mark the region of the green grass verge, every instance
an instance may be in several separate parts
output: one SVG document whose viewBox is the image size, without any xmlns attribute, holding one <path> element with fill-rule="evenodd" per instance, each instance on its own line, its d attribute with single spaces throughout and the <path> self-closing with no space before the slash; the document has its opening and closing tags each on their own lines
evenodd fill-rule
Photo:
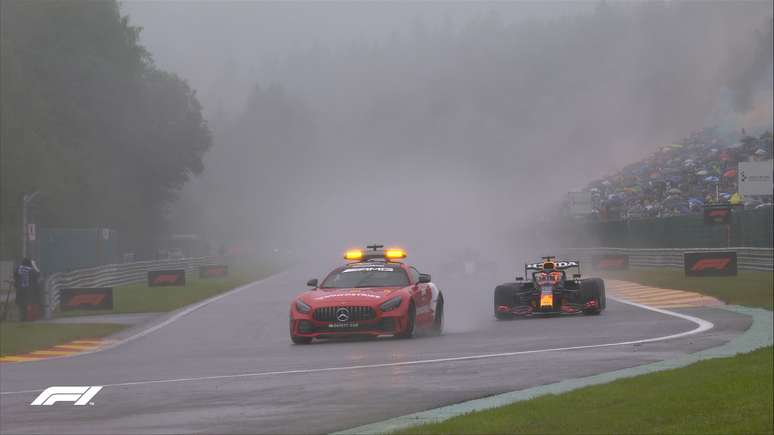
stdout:
<svg viewBox="0 0 774 435">
<path fill-rule="evenodd" d="M 606 278 L 625 280 L 636 282 L 646 285 L 664 288 L 695 291 L 704 294 L 715 297 L 727 303 L 755 307 L 765 308 L 771 310 L 774 305 L 774 274 L 770 272 L 740 271 L 738 276 L 728 277 L 685 277 L 683 269 L 653 268 L 635 268 L 627 271 L 607 272 L 602 276 Z"/>
<path fill-rule="evenodd" d="M 165 312 L 174 310 L 224 292 L 269 275 L 271 269 L 258 267 L 250 270 L 238 270 L 230 271 L 229 277 L 203 279 L 193 278 L 188 274 L 186 286 L 162 287 L 149 287 L 144 283 L 132 284 L 113 288 L 113 310 L 79 310 L 56 312 L 58 317 L 119 313 Z"/>
<path fill-rule="evenodd" d="M 115 333 L 126 327 L 126 325 L 110 324 L 68 324 L 0 322 L 0 356 L 21 354 L 50 347 L 74 340 L 100 338 Z"/>
<path fill-rule="evenodd" d="M 677 434 L 700 433 L 772 433 L 774 422 L 772 416 L 773 353 L 771 346 L 751 353 L 728 358 L 706 360 L 687 367 L 620 380 L 608 384 L 588 387 L 558 395 L 549 395 L 490 410 L 473 413 L 453 418 L 444 422 L 419 426 L 400 432 L 407 434 L 505 434 L 551 434 L 576 433 L 615 434 L 672 433 Z"/>
</svg>

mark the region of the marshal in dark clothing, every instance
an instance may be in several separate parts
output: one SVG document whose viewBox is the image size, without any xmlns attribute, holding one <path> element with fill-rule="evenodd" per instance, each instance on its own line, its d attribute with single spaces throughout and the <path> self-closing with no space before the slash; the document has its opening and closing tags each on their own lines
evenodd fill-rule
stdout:
<svg viewBox="0 0 774 435">
<path fill-rule="evenodd" d="M 35 320 L 30 312 L 39 307 L 38 285 L 40 272 L 34 263 L 28 258 L 24 258 L 14 271 L 14 285 L 16 292 L 15 301 L 19 310 L 19 317 L 21 321 Z"/>
</svg>

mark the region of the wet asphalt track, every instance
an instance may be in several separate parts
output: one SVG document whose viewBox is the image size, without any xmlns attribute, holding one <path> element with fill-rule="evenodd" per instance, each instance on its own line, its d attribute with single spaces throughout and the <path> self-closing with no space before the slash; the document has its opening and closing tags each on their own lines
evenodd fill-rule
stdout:
<svg viewBox="0 0 774 435">
<path fill-rule="evenodd" d="M 318 433 L 334 431 L 470 399 L 652 362 L 719 345 L 749 328 L 750 318 L 719 309 L 699 308 L 680 311 L 715 323 L 714 329 L 697 335 L 661 342 L 410 365 L 351 368 L 357 366 L 622 342 L 675 334 L 696 328 L 692 322 L 612 301 L 600 317 L 581 316 L 496 322 L 491 315 L 491 288 L 474 288 L 473 284 L 440 285 L 446 296 L 447 333 L 440 337 L 422 337 L 410 340 L 383 339 L 362 341 L 318 342 L 309 346 L 292 346 L 288 339 L 287 313 L 289 301 L 309 276 L 289 271 L 213 302 L 145 336 L 112 349 L 88 355 L 28 363 L 0 365 L 0 433 Z M 54 385 L 108 385 L 93 399 L 94 406 L 75 407 L 65 403 L 44 407 L 29 407 L 37 392 L 13 393 L 18 391 L 39 390 Z M 330 371 L 315 371 L 322 368 L 342 368 Z"/>
</svg>

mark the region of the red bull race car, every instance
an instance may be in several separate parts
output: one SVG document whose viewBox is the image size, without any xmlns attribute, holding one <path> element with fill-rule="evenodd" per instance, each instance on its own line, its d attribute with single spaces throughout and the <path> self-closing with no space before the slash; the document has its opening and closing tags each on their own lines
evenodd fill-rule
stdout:
<svg viewBox="0 0 774 435">
<path fill-rule="evenodd" d="M 525 277 L 517 277 L 515 282 L 501 284 L 494 289 L 494 315 L 499 320 L 511 319 L 518 316 L 573 314 L 598 315 L 605 309 L 606 303 L 604 280 L 597 278 L 581 279 L 579 261 L 557 261 L 555 257 L 543 257 L 543 261 L 525 265 Z M 570 277 L 566 276 L 569 269 L 578 270 Z M 532 273 L 528 280 L 524 280 L 528 273 Z"/>
<path fill-rule="evenodd" d="M 410 339 L 419 331 L 438 335 L 442 333 L 444 299 L 442 293 L 431 280 L 431 276 L 420 272 L 414 267 L 401 262 L 406 256 L 404 249 L 394 248 L 384 249 L 383 245 L 371 245 L 364 249 L 353 249 L 346 252 L 344 257 L 348 263 L 333 270 L 322 282 L 312 278 L 307 284 L 311 289 L 297 296 L 290 304 L 290 338 L 294 344 L 309 344 L 314 338 L 328 338 L 346 336 L 375 336 L 389 335 Z"/>
</svg>

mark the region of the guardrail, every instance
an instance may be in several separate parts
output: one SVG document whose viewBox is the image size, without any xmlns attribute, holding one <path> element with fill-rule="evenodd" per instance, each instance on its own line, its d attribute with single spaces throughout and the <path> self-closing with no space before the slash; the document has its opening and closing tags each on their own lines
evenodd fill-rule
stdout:
<svg viewBox="0 0 774 435">
<path fill-rule="evenodd" d="M 0 261 L 0 290 L 6 290 L 12 288 L 14 263 L 11 261 Z"/>
<path fill-rule="evenodd" d="M 209 264 L 218 261 L 220 257 L 202 257 L 198 258 L 188 258 L 172 260 L 144 261 L 120 264 L 114 264 L 52 274 L 46 280 L 43 301 L 45 318 L 50 318 L 54 310 L 59 305 L 59 290 L 63 288 L 82 287 L 109 287 L 146 281 L 148 272 L 156 270 L 173 269 L 185 269 L 187 273 L 195 272 L 199 266 Z"/>
<path fill-rule="evenodd" d="M 737 253 L 738 270 L 774 271 L 774 249 L 770 248 L 737 247 L 719 248 L 678 248 L 656 249 L 639 249 L 599 247 L 597 248 L 567 248 L 562 250 L 567 258 L 571 258 L 590 265 L 592 255 L 629 255 L 629 265 L 635 267 L 664 267 L 683 268 L 683 255 L 687 252 L 725 252 L 732 251 Z"/>
</svg>

